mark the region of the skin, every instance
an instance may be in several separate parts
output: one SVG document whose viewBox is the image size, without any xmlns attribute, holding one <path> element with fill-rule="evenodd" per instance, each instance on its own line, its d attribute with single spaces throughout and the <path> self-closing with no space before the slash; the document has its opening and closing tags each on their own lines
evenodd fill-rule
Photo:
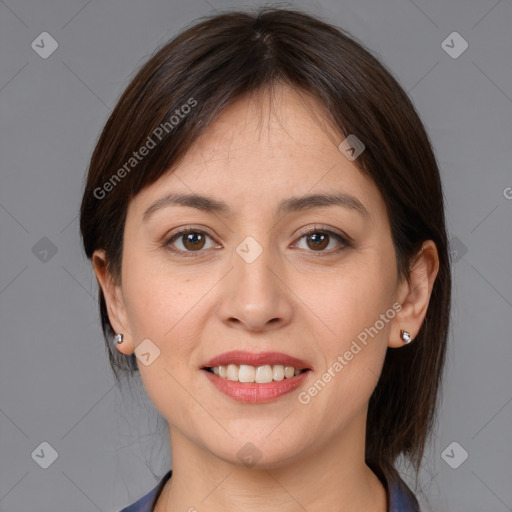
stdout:
<svg viewBox="0 0 512 512">
<path fill-rule="evenodd" d="M 389 222 L 380 192 L 337 147 L 342 140 L 321 116 L 321 107 L 311 98 L 280 85 L 272 105 L 263 97 L 246 97 L 227 107 L 176 167 L 131 200 L 126 219 L 121 279 L 118 283 L 107 273 L 103 250 L 93 254 L 94 270 L 104 293 L 112 327 L 125 335 L 117 350 L 128 355 L 147 337 L 160 349 L 160 354 L 148 367 L 138 361 L 142 381 L 155 406 L 168 421 L 173 472 L 156 505 L 156 512 L 184 510 L 233 511 L 320 511 L 329 510 L 385 512 L 388 506 L 384 486 L 364 462 L 365 435 L 368 401 L 376 385 L 388 347 L 401 348 L 400 328 L 408 330 L 413 340 L 422 325 L 439 265 L 435 243 L 426 240 L 411 273 L 411 284 L 398 278 Z M 305 360 L 313 369 L 304 385 L 268 404 L 242 404 L 218 392 L 199 369 L 208 359 L 232 349 L 283 352 Z M 298 392 L 306 390 L 347 350 L 360 332 L 374 324 L 396 302 L 403 307 L 308 404 L 299 403 Z M 358 197 L 368 211 L 368 217 L 341 206 L 325 206 L 283 215 L 276 212 L 278 202 L 292 196 L 338 191 Z M 144 223 L 143 213 L 150 205 L 170 192 L 205 194 L 228 203 L 234 212 L 229 216 L 179 206 L 158 209 Z M 207 234 L 203 247 L 195 249 L 183 235 L 173 241 L 174 249 L 193 255 L 188 257 L 170 251 L 164 244 L 179 227 L 189 227 Z M 317 226 L 316 234 L 326 229 L 352 237 L 355 247 L 348 247 L 331 236 L 320 248 L 298 230 Z M 235 250 L 250 235 L 262 246 L 263 253 L 249 265 Z M 254 444 L 262 456 L 254 466 L 246 467 L 236 454 L 248 441 Z"/>
</svg>

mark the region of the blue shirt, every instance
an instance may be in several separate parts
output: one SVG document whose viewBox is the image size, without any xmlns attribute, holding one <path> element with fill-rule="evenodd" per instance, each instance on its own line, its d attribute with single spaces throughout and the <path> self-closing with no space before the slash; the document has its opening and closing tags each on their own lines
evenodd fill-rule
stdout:
<svg viewBox="0 0 512 512">
<path fill-rule="evenodd" d="M 385 485 L 389 505 L 388 512 L 421 512 L 416 498 L 412 492 L 402 479 L 397 475 L 390 475 L 379 472 L 379 476 L 383 482 L 384 487 Z M 153 512 L 154 507 L 159 496 L 165 484 L 173 474 L 171 469 L 162 478 L 158 484 L 148 493 L 132 504 L 123 509 L 119 512 Z"/>
</svg>

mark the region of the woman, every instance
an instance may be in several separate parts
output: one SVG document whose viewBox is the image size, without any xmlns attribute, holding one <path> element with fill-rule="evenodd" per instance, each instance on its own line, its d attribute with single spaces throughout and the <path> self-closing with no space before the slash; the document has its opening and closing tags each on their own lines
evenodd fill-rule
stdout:
<svg viewBox="0 0 512 512">
<path fill-rule="evenodd" d="M 101 321 L 114 375 L 139 372 L 147 393 L 168 424 L 173 467 L 153 489 L 123 511 L 231 510 L 258 511 L 334 510 L 375 512 L 419 510 L 417 499 L 393 466 L 399 455 L 414 463 L 417 478 L 425 443 L 433 426 L 444 361 L 449 321 L 451 281 L 441 182 L 435 156 L 424 128 L 408 96 L 382 64 L 348 34 L 301 11 L 264 8 L 254 13 L 230 12 L 200 20 L 159 50 L 142 68 L 124 92 L 107 123 L 92 156 L 81 209 L 81 229 L 85 251 L 98 280 Z"/>
</svg>

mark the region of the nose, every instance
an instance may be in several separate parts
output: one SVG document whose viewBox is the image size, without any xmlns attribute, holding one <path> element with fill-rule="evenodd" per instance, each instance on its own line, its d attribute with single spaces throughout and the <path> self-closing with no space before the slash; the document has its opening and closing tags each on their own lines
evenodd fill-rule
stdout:
<svg viewBox="0 0 512 512">
<path fill-rule="evenodd" d="M 282 328 L 290 322 L 293 314 L 293 294 L 286 282 L 286 272 L 275 251 L 261 247 L 263 251 L 254 260 L 245 256 L 243 250 L 246 246 L 238 252 L 234 252 L 232 262 L 233 268 L 223 281 L 218 312 L 222 321 L 230 326 L 251 331 L 264 331 Z M 249 252 L 255 250 L 254 246 L 249 246 Z"/>
</svg>

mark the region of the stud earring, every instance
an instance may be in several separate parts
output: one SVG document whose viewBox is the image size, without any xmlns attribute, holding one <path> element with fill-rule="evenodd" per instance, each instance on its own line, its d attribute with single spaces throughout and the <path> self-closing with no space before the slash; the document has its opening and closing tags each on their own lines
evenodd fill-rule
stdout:
<svg viewBox="0 0 512 512">
<path fill-rule="evenodd" d="M 411 338 L 410 333 L 406 331 L 401 329 L 400 332 L 400 336 L 405 345 L 411 342 Z"/>
<path fill-rule="evenodd" d="M 117 333 L 119 334 L 115 334 L 114 339 L 117 345 L 123 342 L 123 334 L 121 333 Z"/>
</svg>

